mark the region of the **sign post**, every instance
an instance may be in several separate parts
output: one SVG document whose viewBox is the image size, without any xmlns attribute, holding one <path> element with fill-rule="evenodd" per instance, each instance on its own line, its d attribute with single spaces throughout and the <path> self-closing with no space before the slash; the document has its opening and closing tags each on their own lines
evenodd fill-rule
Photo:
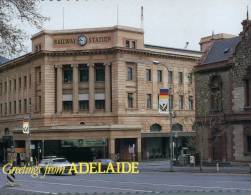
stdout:
<svg viewBox="0 0 251 195">
<path fill-rule="evenodd" d="M 166 88 L 160 88 L 159 99 L 159 113 L 168 114 L 169 114 L 170 126 L 170 150 L 171 148 L 170 155 L 170 170 L 172 173 L 173 169 L 173 143 L 172 120 L 172 110 L 171 106 L 169 102 L 170 89 Z"/>
</svg>

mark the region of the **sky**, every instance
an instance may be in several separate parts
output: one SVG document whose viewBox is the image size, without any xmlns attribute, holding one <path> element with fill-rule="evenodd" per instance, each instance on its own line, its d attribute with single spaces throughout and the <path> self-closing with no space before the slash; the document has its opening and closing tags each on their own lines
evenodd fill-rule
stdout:
<svg viewBox="0 0 251 195">
<path fill-rule="evenodd" d="M 126 26 L 141 27 L 141 6 L 144 6 L 144 37 L 145 43 L 155 45 L 178 48 L 184 48 L 187 41 L 189 42 L 187 49 L 196 50 L 200 50 L 199 43 L 201 37 L 211 35 L 214 30 L 214 34 L 221 33 L 226 33 L 238 35 L 242 29 L 241 21 L 246 18 L 247 8 L 248 5 L 251 19 L 251 0 L 43 0 L 38 7 L 39 12 L 43 15 L 51 19 L 44 24 L 44 29 L 58 30 L 63 29 L 64 22 L 64 29 L 70 29 L 96 27 L 104 27 L 117 25 L 117 24 Z M 22 24 L 21 28 L 27 33 L 29 37 L 39 31 L 27 24 Z M 31 51 L 31 43 L 29 40 L 24 43 L 27 47 L 27 51 Z"/>
</svg>

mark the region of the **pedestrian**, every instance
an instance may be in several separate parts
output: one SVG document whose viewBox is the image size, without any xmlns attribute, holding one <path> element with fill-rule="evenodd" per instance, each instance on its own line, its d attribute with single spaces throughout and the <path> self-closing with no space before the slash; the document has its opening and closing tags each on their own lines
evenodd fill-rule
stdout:
<svg viewBox="0 0 251 195">
<path fill-rule="evenodd" d="M 11 186 L 12 188 L 15 184 L 15 171 L 11 172 L 12 168 L 13 168 L 13 164 L 10 165 L 10 164 L 6 167 L 7 177 L 7 184 Z"/>
</svg>

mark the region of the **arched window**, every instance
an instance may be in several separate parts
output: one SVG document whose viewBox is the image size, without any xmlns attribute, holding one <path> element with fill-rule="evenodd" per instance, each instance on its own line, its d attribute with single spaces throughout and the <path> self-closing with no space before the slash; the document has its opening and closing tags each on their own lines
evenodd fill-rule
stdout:
<svg viewBox="0 0 251 195">
<path fill-rule="evenodd" d="M 150 131 L 156 132 L 157 130 L 157 132 L 160 131 L 161 131 L 161 126 L 158 124 L 156 123 L 150 126 Z"/>
<path fill-rule="evenodd" d="M 172 131 L 183 131 L 183 126 L 181 124 L 177 123 L 176 123 L 172 125 Z"/>
<path fill-rule="evenodd" d="M 222 111 L 222 80 L 220 76 L 216 76 L 216 75 L 212 77 L 211 76 L 210 82 L 210 86 L 209 84 L 210 90 L 210 99 L 211 111 L 218 112 Z"/>
</svg>

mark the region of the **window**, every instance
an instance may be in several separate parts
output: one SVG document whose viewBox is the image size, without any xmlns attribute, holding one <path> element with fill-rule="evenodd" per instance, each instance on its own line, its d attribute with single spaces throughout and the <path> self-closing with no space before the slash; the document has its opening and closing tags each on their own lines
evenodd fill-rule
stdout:
<svg viewBox="0 0 251 195">
<path fill-rule="evenodd" d="M 133 93 L 128 93 L 128 108 L 133 108 Z"/>
<path fill-rule="evenodd" d="M 19 77 L 19 88 L 20 90 L 22 86 L 21 85 L 21 77 Z"/>
<path fill-rule="evenodd" d="M 132 81 L 133 79 L 133 68 L 132 67 L 128 67 L 127 70 L 128 74 L 127 79 L 128 81 Z"/>
<path fill-rule="evenodd" d="M 21 100 L 19 100 L 19 113 L 20 115 L 22 111 L 22 107 Z"/>
<path fill-rule="evenodd" d="M 71 65 L 64 65 L 63 68 L 64 79 L 64 83 L 71 83 L 72 81 L 72 70 Z"/>
<path fill-rule="evenodd" d="M 98 109 L 105 109 L 105 100 L 95 100 L 95 108 Z"/>
<path fill-rule="evenodd" d="M 179 97 L 179 109 L 182 110 L 184 109 L 184 97 L 185 96 L 181 95 Z"/>
<path fill-rule="evenodd" d="M 1 112 L 3 111 L 2 102 L 0 105 L 0 115 L 4 114 Z"/>
<path fill-rule="evenodd" d="M 41 84 L 41 71 L 39 71 L 38 74 L 38 83 Z"/>
<path fill-rule="evenodd" d="M 40 113 L 42 109 L 42 105 L 41 96 L 37 97 L 39 98 L 39 108 L 38 106 Z"/>
<path fill-rule="evenodd" d="M 251 136 L 247 136 L 247 152 L 250 153 L 251 153 Z"/>
<path fill-rule="evenodd" d="M 88 82 L 89 78 L 89 69 L 87 65 L 85 64 L 80 64 L 79 67 L 79 81 L 82 82 Z"/>
<path fill-rule="evenodd" d="M 31 74 L 29 74 L 29 88 L 31 88 L 31 82 L 32 78 L 31 80 Z"/>
<path fill-rule="evenodd" d="M 16 91 L 16 79 L 14 79 L 14 91 Z"/>
<path fill-rule="evenodd" d="M 126 40 L 126 47 L 129 48 L 130 48 L 130 41 L 128 40 Z"/>
<path fill-rule="evenodd" d="M 211 106 L 210 104 L 211 111 L 216 112 L 218 112 L 222 110 L 222 81 L 220 76 L 213 76 L 210 80 L 210 96 Z"/>
<path fill-rule="evenodd" d="M 152 94 L 147 94 L 147 108 L 150 109 L 152 108 Z"/>
<path fill-rule="evenodd" d="M 189 96 L 188 99 L 189 106 L 189 110 L 193 110 L 193 96 Z"/>
<path fill-rule="evenodd" d="M 12 83 L 10 79 L 9 81 L 9 92 L 13 91 L 12 90 Z"/>
<path fill-rule="evenodd" d="M 151 69 L 146 69 L 146 79 L 147 81 L 151 81 Z"/>
<path fill-rule="evenodd" d="M 153 131 L 157 131 L 157 132 L 161 131 L 161 126 L 158 124 L 156 123 L 152 125 L 151 124 L 150 129 L 151 133 Z"/>
<path fill-rule="evenodd" d="M 132 48 L 135 49 L 136 47 L 136 41 L 132 41 L 131 44 L 132 42 Z"/>
<path fill-rule="evenodd" d="M 10 101 L 9 104 L 9 114 L 12 114 L 12 105 Z"/>
<path fill-rule="evenodd" d="M 71 112 L 72 110 L 72 101 L 63 101 L 63 111 L 67 112 Z"/>
<path fill-rule="evenodd" d="M 24 76 L 24 88 L 26 88 L 27 84 L 27 76 Z"/>
<path fill-rule="evenodd" d="M 95 64 L 95 69 L 96 77 L 96 81 L 104 81 L 105 79 L 105 69 L 103 64 Z"/>
<path fill-rule="evenodd" d="M 168 71 L 168 82 L 169 84 L 173 84 L 173 71 Z"/>
<path fill-rule="evenodd" d="M 79 103 L 79 109 L 82 110 L 88 110 L 89 108 L 89 101 L 87 100 L 80 100 Z"/>
<path fill-rule="evenodd" d="M 24 99 L 24 113 L 27 113 L 27 99 Z"/>
<path fill-rule="evenodd" d="M 173 108 L 173 95 L 169 95 L 169 104 L 171 111 Z"/>
<path fill-rule="evenodd" d="M 157 74 L 158 80 L 158 82 L 162 82 L 162 70 L 158 70 L 157 72 L 158 76 Z"/>
<path fill-rule="evenodd" d="M 2 96 L 2 83 L 0 83 L 0 96 Z"/>
<path fill-rule="evenodd" d="M 16 105 L 17 107 L 16 103 L 18 102 L 14 101 L 14 114 L 18 113 L 17 112 L 17 108 Z"/>
<path fill-rule="evenodd" d="M 5 115 L 7 115 L 7 103 L 5 103 Z"/>
<path fill-rule="evenodd" d="M 179 72 L 178 74 L 179 78 L 179 83 L 180 85 L 183 84 L 183 72 Z"/>
<path fill-rule="evenodd" d="M 7 93 L 7 82 L 5 82 L 5 87 L 4 85 L 5 93 L 6 95 Z"/>
<path fill-rule="evenodd" d="M 192 73 L 188 73 L 188 83 L 191 84 L 192 84 L 193 80 L 193 74 Z"/>
</svg>

